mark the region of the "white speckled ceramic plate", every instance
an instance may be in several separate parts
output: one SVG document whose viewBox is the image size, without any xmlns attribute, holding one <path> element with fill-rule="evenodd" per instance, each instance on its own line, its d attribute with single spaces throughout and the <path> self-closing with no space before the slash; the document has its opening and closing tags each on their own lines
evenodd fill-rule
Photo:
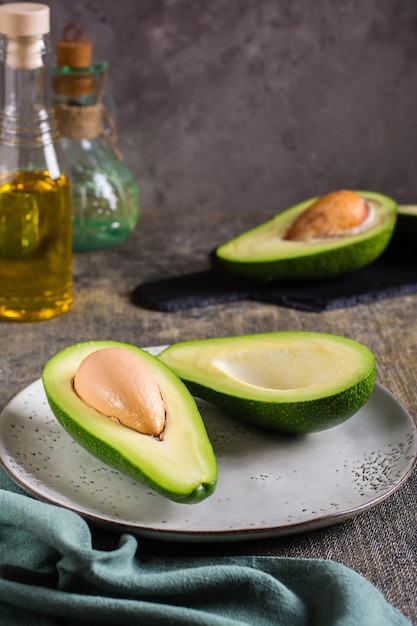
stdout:
<svg viewBox="0 0 417 626">
<path fill-rule="evenodd" d="M 74 510 L 93 523 L 105 525 L 116 530 L 127 530 L 142 536 L 177 541 L 230 541 L 283 535 L 326 526 L 361 513 L 391 495 L 409 477 L 417 456 L 417 430 L 411 416 L 392 394 L 377 383 L 367 404 L 354 416 L 343 424 L 323 432 L 302 436 L 285 436 L 261 430 L 236 421 L 208 403 L 197 400 L 219 463 L 218 485 L 214 495 L 199 504 L 187 505 L 173 503 L 100 462 L 75 443 L 56 421 L 47 403 L 41 380 L 37 380 L 18 394 L 6 407 L 0 417 L 0 461 L 7 473 L 29 493 L 43 500 Z M 148 349 L 156 354 L 158 348 Z"/>
</svg>

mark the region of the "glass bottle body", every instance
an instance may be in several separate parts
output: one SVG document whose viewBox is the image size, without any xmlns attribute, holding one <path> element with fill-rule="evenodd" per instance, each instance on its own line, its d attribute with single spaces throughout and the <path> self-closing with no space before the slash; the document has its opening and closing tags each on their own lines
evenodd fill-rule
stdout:
<svg viewBox="0 0 417 626">
<path fill-rule="evenodd" d="M 108 64 L 102 61 L 85 68 L 73 68 L 52 66 L 53 92 L 56 112 L 60 129 L 60 141 L 70 173 L 72 188 L 72 238 L 73 250 L 82 251 L 106 248 L 123 242 L 135 227 L 139 216 L 139 195 L 137 185 L 131 172 L 122 161 L 115 142 L 115 130 L 111 111 L 114 107 L 107 107 L 106 100 L 113 103 L 104 89 Z"/>
<path fill-rule="evenodd" d="M 71 211 L 71 198 L 70 183 L 52 111 L 51 95 L 48 91 L 49 35 L 16 38 L 0 35 L 1 95 L 0 118 L 0 318 L 18 321 L 34 321 L 48 319 L 65 312 L 70 308 L 72 301 Z M 26 47 L 30 39 L 31 57 L 22 56 L 24 63 L 14 63 L 15 51 Z"/>
<path fill-rule="evenodd" d="M 73 250 L 80 251 L 99 249 L 109 247 L 123 242 L 136 226 L 139 211 L 138 190 L 132 174 L 109 148 L 107 141 L 102 135 L 91 139 L 74 140 L 64 137 L 60 140 L 69 166 L 72 184 L 72 234 Z"/>
</svg>

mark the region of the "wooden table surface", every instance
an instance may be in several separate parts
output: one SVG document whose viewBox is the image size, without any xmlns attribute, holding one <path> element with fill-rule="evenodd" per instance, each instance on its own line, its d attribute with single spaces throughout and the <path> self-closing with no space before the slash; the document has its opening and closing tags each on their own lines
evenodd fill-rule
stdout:
<svg viewBox="0 0 417 626">
<path fill-rule="evenodd" d="M 39 377 L 47 360 L 59 350 L 73 343 L 87 340 L 112 339 L 142 346 L 163 345 L 182 340 L 281 330 L 310 330 L 347 335 L 367 345 L 376 357 L 376 380 L 396 395 L 414 418 L 417 414 L 417 294 L 354 307 L 319 313 L 308 313 L 250 301 L 214 305 L 172 313 L 157 312 L 134 306 L 129 299 L 132 289 L 140 283 L 208 268 L 208 254 L 216 245 L 271 216 L 261 213 L 201 213 L 196 210 L 192 212 L 171 213 L 152 211 L 142 213 L 136 230 L 122 245 L 101 251 L 74 254 L 74 305 L 69 313 L 47 322 L 23 324 L 3 322 L 0 326 L 2 350 L 0 400 L 1 408 L 20 390 Z M 416 538 L 417 474 L 415 469 L 410 478 L 391 496 L 366 512 L 326 528 L 283 537 L 226 543 L 185 543 L 140 539 L 140 549 L 147 553 L 172 556 L 253 554 L 329 558 L 351 567 L 379 588 L 388 600 L 413 623 L 417 623 L 416 576 L 417 542 Z M 93 528 L 94 541 L 97 548 L 110 549 L 118 544 L 118 533 Z"/>
</svg>

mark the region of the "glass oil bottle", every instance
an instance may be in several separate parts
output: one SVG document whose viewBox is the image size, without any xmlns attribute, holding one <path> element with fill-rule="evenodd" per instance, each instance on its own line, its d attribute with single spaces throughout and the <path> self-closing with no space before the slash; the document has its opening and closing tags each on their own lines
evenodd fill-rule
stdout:
<svg viewBox="0 0 417 626">
<path fill-rule="evenodd" d="M 35 321 L 48 319 L 68 311 L 72 302 L 71 189 L 64 156 L 58 140 L 58 132 L 53 110 L 49 71 L 50 45 L 49 41 L 50 11 L 48 6 L 35 3 L 9 3 L 0 6 L 0 318 L 17 321 Z"/>
<path fill-rule="evenodd" d="M 92 61 L 92 42 L 82 36 L 82 28 L 76 24 L 70 24 L 64 29 L 63 38 L 56 43 L 56 65 L 52 66 L 52 77 L 54 104 L 60 135 L 60 141 L 70 172 L 72 187 L 72 234 L 73 250 L 82 251 L 106 248 L 123 242 L 135 227 L 139 216 L 139 194 L 133 175 L 123 162 L 117 144 L 114 120 L 106 101 L 105 85 L 108 67 L 107 61 Z"/>
</svg>

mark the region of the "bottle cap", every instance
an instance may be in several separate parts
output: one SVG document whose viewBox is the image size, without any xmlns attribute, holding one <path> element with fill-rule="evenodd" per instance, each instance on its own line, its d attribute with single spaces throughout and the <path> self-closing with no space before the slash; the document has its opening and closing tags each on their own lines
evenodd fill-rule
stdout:
<svg viewBox="0 0 417 626">
<path fill-rule="evenodd" d="M 80 25 L 72 23 L 66 26 L 63 32 L 63 38 L 56 43 L 56 57 L 58 70 L 53 78 L 53 87 L 55 94 L 63 96 L 69 96 L 78 97 L 91 95 L 95 92 L 96 86 L 96 79 L 94 71 L 89 71 L 92 61 L 92 42 L 82 37 L 83 31 Z M 58 69 L 65 68 L 62 74 Z"/>
<path fill-rule="evenodd" d="M 74 68 L 86 68 L 91 65 L 92 57 L 92 41 L 82 38 L 83 30 L 78 24 L 72 23 L 67 25 L 63 32 L 63 39 L 57 41 L 56 46 L 57 62 L 58 66 L 66 66 Z"/>
<path fill-rule="evenodd" d="M 8 3 L 0 6 L 0 33 L 13 37 L 37 36 L 46 34 L 50 32 L 50 11 L 49 6 L 42 4 L 25 2 L 27 3 Z"/>
</svg>

